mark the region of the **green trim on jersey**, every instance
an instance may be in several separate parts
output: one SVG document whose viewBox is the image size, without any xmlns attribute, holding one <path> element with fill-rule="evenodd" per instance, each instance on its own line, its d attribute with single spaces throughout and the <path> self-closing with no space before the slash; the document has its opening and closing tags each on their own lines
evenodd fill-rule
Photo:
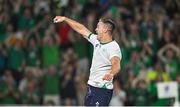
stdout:
<svg viewBox="0 0 180 107">
<path fill-rule="evenodd" d="M 106 85 L 104 84 L 101 88 L 107 89 Z"/>
<path fill-rule="evenodd" d="M 100 42 L 101 45 L 103 45 L 113 42 L 115 40 L 112 40 L 112 41 L 104 43 L 102 43 Z"/>
<path fill-rule="evenodd" d="M 112 85 L 108 83 L 106 83 L 100 88 L 108 89 L 108 86 Z"/>
<path fill-rule="evenodd" d="M 108 67 L 112 65 L 110 65 L 106 65 L 99 68 Z"/>
<path fill-rule="evenodd" d="M 88 36 L 88 39 L 90 39 L 90 36 L 94 33 L 90 33 Z"/>
</svg>

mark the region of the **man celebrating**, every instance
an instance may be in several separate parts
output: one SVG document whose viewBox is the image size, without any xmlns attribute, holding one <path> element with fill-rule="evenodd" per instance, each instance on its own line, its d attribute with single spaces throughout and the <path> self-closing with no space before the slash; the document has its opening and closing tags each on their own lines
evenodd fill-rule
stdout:
<svg viewBox="0 0 180 107">
<path fill-rule="evenodd" d="M 56 16 L 54 19 L 54 23 L 62 22 L 66 22 L 69 26 L 77 32 L 79 33 L 91 43 L 92 43 L 94 48 L 92 61 L 88 83 L 86 96 L 85 97 L 84 105 L 87 106 L 108 106 L 110 101 L 112 97 L 113 90 L 113 83 L 112 83 L 114 75 L 118 73 L 120 69 L 120 61 L 122 57 L 120 48 L 117 42 L 112 39 L 112 34 L 115 28 L 115 26 L 114 22 L 110 19 L 103 18 L 99 20 L 96 30 L 97 35 L 92 33 L 83 25 L 69 18 L 62 16 Z"/>
</svg>

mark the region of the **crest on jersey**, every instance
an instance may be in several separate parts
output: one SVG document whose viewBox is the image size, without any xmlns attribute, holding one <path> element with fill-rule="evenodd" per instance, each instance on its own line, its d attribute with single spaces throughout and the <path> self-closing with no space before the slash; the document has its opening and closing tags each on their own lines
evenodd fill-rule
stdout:
<svg viewBox="0 0 180 107">
<path fill-rule="evenodd" d="M 95 47 L 98 47 L 99 45 L 100 44 L 96 44 Z"/>
<path fill-rule="evenodd" d="M 95 46 L 96 48 L 99 47 L 100 49 L 101 45 L 100 44 L 96 44 Z"/>
</svg>

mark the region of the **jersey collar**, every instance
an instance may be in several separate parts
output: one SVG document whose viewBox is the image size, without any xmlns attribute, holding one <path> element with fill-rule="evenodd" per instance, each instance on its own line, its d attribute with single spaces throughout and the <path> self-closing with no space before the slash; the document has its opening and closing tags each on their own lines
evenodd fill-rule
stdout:
<svg viewBox="0 0 180 107">
<path fill-rule="evenodd" d="M 113 42 L 114 40 L 107 42 L 104 43 L 100 42 L 101 45 L 103 45 Z"/>
</svg>

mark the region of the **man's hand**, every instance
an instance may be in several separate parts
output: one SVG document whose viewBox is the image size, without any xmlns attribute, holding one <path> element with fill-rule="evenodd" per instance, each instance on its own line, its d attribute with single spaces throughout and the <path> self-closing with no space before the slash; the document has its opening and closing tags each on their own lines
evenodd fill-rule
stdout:
<svg viewBox="0 0 180 107">
<path fill-rule="evenodd" d="M 111 81 L 113 78 L 113 74 L 108 73 L 104 75 L 103 80 Z"/>
<path fill-rule="evenodd" d="M 119 72 L 120 68 L 120 58 L 117 56 L 115 56 L 111 58 L 111 66 L 112 64 L 111 70 L 107 73 L 106 73 L 102 79 L 104 80 L 111 81 L 113 79 L 114 75 L 115 75 Z"/>
<path fill-rule="evenodd" d="M 56 16 L 53 20 L 54 24 L 55 23 L 63 22 L 65 19 L 65 17 L 63 16 Z"/>
</svg>

